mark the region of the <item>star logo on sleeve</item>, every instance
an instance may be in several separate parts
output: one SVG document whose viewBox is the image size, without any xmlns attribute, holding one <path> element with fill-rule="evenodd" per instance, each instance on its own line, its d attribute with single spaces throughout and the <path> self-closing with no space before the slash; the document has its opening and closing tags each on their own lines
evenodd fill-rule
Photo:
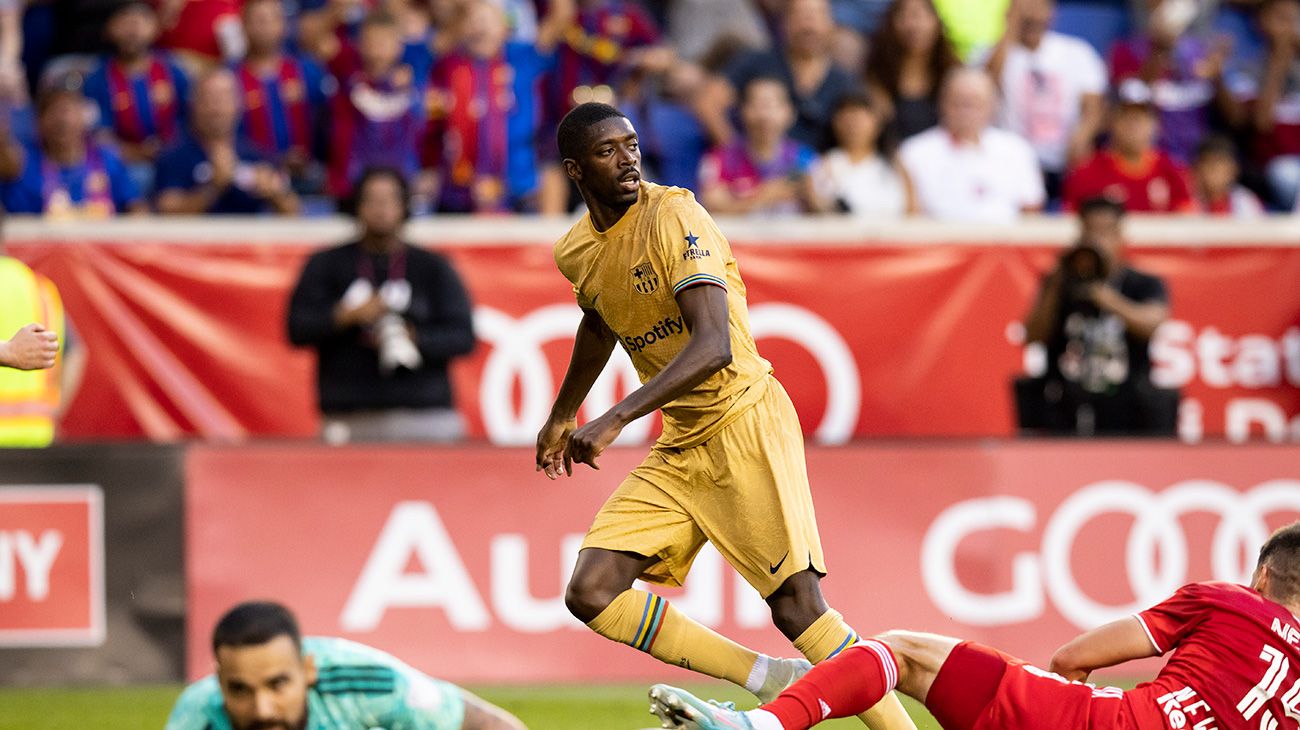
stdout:
<svg viewBox="0 0 1300 730">
<path fill-rule="evenodd" d="M 686 250 L 683 252 L 682 257 L 684 261 L 697 260 L 710 257 L 711 251 L 699 243 L 699 237 L 695 236 L 690 230 L 684 238 L 687 244 Z"/>
</svg>

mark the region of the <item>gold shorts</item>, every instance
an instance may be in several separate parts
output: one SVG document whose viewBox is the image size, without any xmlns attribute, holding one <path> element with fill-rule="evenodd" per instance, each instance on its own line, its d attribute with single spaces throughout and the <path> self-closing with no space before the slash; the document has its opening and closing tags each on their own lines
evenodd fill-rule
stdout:
<svg viewBox="0 0 1300 730">
<path fill-rule="evenodd" d="M 695 447 L 680 449 L 654 448 L 613 493 L 596 516 L 581 547 L 630 552 L 661 559 L 641 577 L 648 582 L 681 586 L 705 540 L 712 543 L 736 571 L 766 599 L 790 576 L 810 568 L 824 575 L 825 566 L 807 475 L 803 439 L 797 415 L 787 393 L 774 377 L 753 385 L 767 389 L 760 400 L 714 436 Z"/>
</svg>

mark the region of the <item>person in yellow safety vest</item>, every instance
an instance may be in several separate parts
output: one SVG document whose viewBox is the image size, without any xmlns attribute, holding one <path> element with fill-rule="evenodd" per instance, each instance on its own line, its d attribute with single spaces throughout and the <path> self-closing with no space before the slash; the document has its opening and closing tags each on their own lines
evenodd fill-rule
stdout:
<svg viewBox="0 0 1300 730">
<path fill-rule="evenodd" d="M 75 393 L 85 366 L 85 355 L 68 335 L 68 325 L 58 291 L 54 284 L 16 259 L 0 255 L 0 332 L 17 332 L 12 339 L 0 342 L 0 370 L 0 447 L 47 447 L 54 439 L 57 421 Z M 56 357 L 51 361 L 49 350 L 52 342 Z"/>
</svg>

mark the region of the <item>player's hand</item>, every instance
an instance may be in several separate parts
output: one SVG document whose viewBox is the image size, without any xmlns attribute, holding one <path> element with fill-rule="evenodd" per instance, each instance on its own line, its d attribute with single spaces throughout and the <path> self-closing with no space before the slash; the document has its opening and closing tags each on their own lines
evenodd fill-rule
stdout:
<svg viewBox="0 0 1300 730">
<path fill-rule="evenodd" d="M 562 472 L 569 476 L 572 476 L 572 463 L 568 458 L 566 449 L 571 435 L 576 427 L 576 420 L 551 418 L 543 427 L 537 436 L 536 470 L 544 472 L 548 478 L 555 480 Z"/>
<path fill-rule="evenodd" d="M 0 353 L 4 355 L 0 360 L 11 367 L 23 370 L 36 370 L 54 367 L 58 352 L 58 335 L 39 324 L 31 324 L 22 328 L 6 343 L 0 343 L 3 349 Z"/>
<path fill-rule="evenodd" d="M 624 424 L 607 412 L 600 417 L 585 424 L 571 435 L 565 451 L 565 463 L 584 463 L 594 469 L 600 470 L 596 459 L 620 434 Z"/>
</svg>

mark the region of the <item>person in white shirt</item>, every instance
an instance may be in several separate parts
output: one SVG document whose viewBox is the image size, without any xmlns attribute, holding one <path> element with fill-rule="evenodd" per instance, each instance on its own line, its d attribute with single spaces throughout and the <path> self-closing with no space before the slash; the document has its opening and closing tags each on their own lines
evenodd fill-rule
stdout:
<svg viewBox="0 0 1300 730">
<path fill-rule="evenodd" d="M 818 211 L 848 213 L 861 218 L 896 218 L 916 212 L 915 196 L 910 179 L 899 165 L 883 135 L 885 118 L 868 93 L 858 92 L 840 99 L 832 113 L 831 124 L 834 147 L 814 163 L 812 174 Z"/>
<path fill-rule="evenodd" d="M 1014 222 L 1022 213 L 1041 210 L 1045 201 L 1043 178 L 1034 150 L 1028 142 L 1014 133 L 990 126 L 994 115 L 997 94 L 995 86 L 986 72 L 975 68 L 964 68 L 952 71 L 945 80 L 940 99 L 940 125 L 904 141 L 899 153 L 900 164 L 913 181 L 921 213 L 937 219 L 950 221 L 1003 223 Z"/>
<path fill-rule="evenodd" d="M 1094 141 L 1102 129 L 1107 76 L 1105 64 L 1095 50 L 1084 40 L 1050 30 L 1056 8 L 1054 0 L 1012 0 L 1008 13 L 1007 31 L 986 65 L 1003 93 L 998 125 L 1027 139 L 1034 148 L 1043 171 L 1049 198 L 1059 199 L 1063 175 L 1070 165 L 1087 158 L 1094 150 Z"/>
</svg>

